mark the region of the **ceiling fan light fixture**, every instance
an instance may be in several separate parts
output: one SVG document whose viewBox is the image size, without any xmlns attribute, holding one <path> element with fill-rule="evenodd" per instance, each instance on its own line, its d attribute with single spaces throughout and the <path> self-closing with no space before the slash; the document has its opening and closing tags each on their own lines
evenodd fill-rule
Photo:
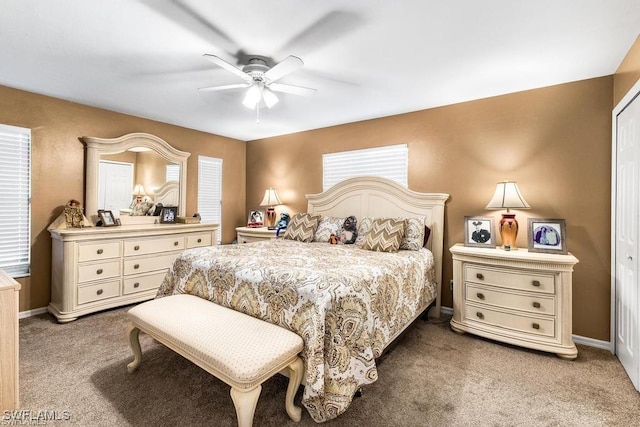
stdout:
<svg viewBox="0 0 640 427">
<path fill-rule="evenodd" d="M 252 109 L 256 107 L 256 106 L 261 100 L 262 96 L 260 88 L 257 84 L 253 84 L 248 90 L 243 101 L 243 105 L 248 108 Z"/>
<path fill-rule="evenodd" d="M 262 91 L 262 96 L 266 106 L 269 108 L 273 107 L 273 106 L 279 102 L 279 101 L 278 97 L 269 89 L 270 88 L 264 87 Z"/>
</svg>

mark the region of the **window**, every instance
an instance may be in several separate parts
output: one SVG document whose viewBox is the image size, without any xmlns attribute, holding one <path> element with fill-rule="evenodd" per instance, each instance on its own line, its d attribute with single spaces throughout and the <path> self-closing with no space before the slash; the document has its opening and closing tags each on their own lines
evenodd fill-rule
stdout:
<svg viewBox="0 0 640 427">
<path fill-rule="evenodd" d="M 30 129 L 4 125 L 0 125 L 0 268 L 13 277 L 21 277 L 29 275 L 30 251 L 30 188 L 31 133 Z"/>
<path fill-rule="evenodd" d="M 171 181 L 175 181 L 179 182 L 180 180 L 180 165 L 176 164 L 168 164 L 170 165 L 166 165 L 166 179 L 165 179 L 167 182 Z"/>
<path fill-rule="evenodd" d="M 200 156 L 198 158 L 198 211 L 201 217 L 202 221 L 213 222 L 220 225 L 217 235 L 219 245 L 221 242 L 222 226 L 221 222 L 222 184 L 222 159 Z"/>
<path fill-rule="evenodd" d="M 379 176 L 395 181 L 404 186 L 408 186 L 407 170 L 408 166 L 408 148 L 406 144 L 333 153 L 323 154 L 323 191 L 345 179 L 357 176 Z"/>
</svg>

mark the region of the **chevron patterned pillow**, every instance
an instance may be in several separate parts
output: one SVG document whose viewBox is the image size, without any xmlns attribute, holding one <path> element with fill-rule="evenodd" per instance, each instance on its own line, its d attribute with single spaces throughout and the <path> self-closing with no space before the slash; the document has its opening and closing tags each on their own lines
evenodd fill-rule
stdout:
<svg viewBox="0 0 640 427">
<path fill-rule="evenodd" d="M 307 243 L 311 242 L 321 217 L 320 215 L 312 215 L 308 213 L 299 213 L 292 216 L 284 236 L 285 239 L 296 240 Z"/>
<path fill-rule="evenodd" d="M 405 225 L 405 219 L 387 218 L 379 218 L 374 220 L 371 229 L 367 235 L 361 249 L 382 252 L 394 252 L 398 251 L 401 242 L 404 235 Z"/>
</svg>

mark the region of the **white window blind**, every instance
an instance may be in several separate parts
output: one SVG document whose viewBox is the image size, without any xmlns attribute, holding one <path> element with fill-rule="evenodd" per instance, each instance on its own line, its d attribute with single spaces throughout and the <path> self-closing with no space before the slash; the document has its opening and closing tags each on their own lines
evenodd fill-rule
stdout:
<svg viewBox="0 0 640 427">
<path fill-rule="evenodd" d="M 198 211 L 201 216 L 202 221 L 213 222 L 220 225 L 217 235 L 219 244 L 221 243 L 222 227 L 221 219 L 222 211 L 222 159 L 203 156 L 198 156 Z"/>
<path fill-rule="evenodd" d="M 326 190 L 341 181 L 355 176 L 379 176 L 395 181 L 404 186 L 408 187 L 408 146 L 404 144 L 389 146 L 323 154 L 323 190 Z"/>
<path fill-rule="evenodd" d="M 167 182 L 171 181 L 175 181 L 179 182 L 180 180 L 180 165 L 174 164 L 168 164 L 170 165 L 166 165 L 166 180 Z"/>
<path fill-rule="evenodd" d="M 0 268 L 13 277 L 21 277 L 29 275 L 30 251 L 30 188 L 31 130 L 23 128 L 5 125 L 0 125 Z"/>
</svg>

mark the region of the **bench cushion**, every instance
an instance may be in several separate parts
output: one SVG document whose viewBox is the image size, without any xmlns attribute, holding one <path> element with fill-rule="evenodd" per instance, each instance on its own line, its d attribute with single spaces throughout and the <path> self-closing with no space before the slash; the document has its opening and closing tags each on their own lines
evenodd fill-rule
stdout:
<svg viewBox="0 0 640 427">
<path fill-rule="evenodd" d="M 232 386 L 241 389 L 251 389 L 288 365 L 303 348 L 303 339 L 294 332 L 192 295 L 179 294 L 165 297 L 145 302 L 134 307 L 128 313 L 131 321 L 141 329 Z"/>
</svg>

